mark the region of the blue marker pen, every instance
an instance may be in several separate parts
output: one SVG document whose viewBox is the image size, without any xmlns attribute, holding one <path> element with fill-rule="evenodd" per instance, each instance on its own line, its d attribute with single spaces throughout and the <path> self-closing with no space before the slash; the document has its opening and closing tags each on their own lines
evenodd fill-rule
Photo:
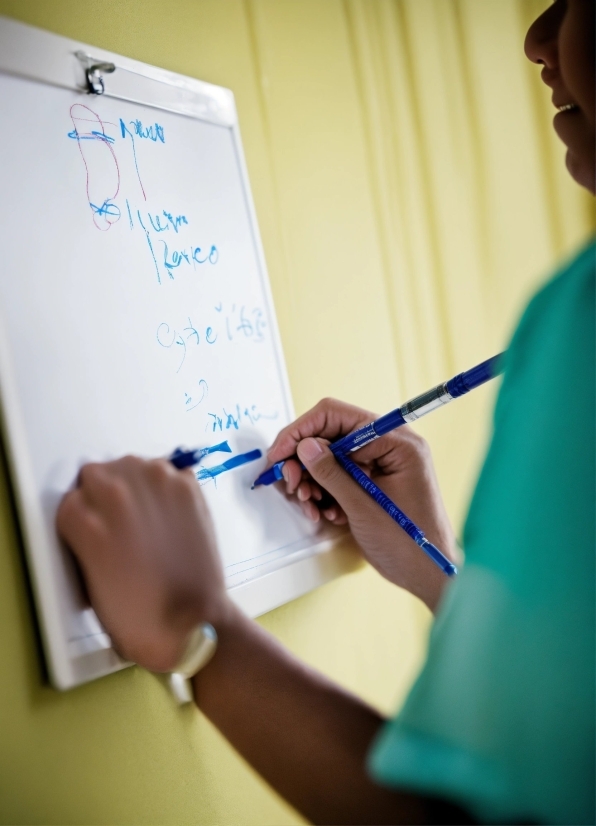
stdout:
<svg viewBox="0 0 596 826">
<path fill-rule="evenodd" d="M 344 454 L 336 454 L 337 460 L 352 477 L 374 500 L 416 543 L 449 578 L 458 574 L 456 566 L 435 546 L 427 540 L 422 530 L 411 521 L 406 515 L 384 492 L 380 490 L 361 468 L 352 461 Z"/>
<path fill-rule="evenodd" d="M 404 424 L 413 422 L 425 415 L 474 389 L 502 372 L 502 353 L 501 353 L 439 385 L 407 402 L 405 404 L 365 426 L 331 444 L 330 448 L 334 454 L 347 454 L 356 450 Z"/>
<path fill-rule="evenodd" d="M 193 466 L 199 463 L 204 456 L 217 452 L 231 453 L 232 450 L 227 441 L 226 441 L 210 447 L 200 448 L 192 450 L 185 450 L 178 448 L 169 456 L 169 461 L 178 469 L 182 469 Z"/>
<path fill-rule="evenodd" d="M 502 353 L 443 383 L 405 403 L 400 407 L 331 444 L 330 448 L 336 456 L 353 452 L 372 441 L 404 424 L 412 422 L 474 389 L 502 372 Z M 270 467 L 254 481 L 253 488 L 262 485 L 269 485 L 283 478 L 282 471 L 284 460 Z"/>
<path fill-rule="evenodd" d="M 259 485 L 263 485 L 267 486 L 283 479 L 282 467 L 286 462 L 282 461 L 277 463 L 276 463 L 270 468 L 263 472 L 255 481 L 251 487 L 252 490 Z"/>
</svg>

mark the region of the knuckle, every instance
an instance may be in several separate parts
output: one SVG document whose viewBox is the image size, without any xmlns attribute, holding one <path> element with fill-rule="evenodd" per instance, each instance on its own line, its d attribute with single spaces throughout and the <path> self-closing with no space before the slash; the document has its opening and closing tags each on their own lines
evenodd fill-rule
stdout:
<svg viewBox="0 0 596 826">
<path fill-rule="evenodd" d="M 75 511 L 77 506 L 77 499 L 75 491 L 70 491 L 62 499 L 58 507 L 56 515 L 56 525 L 59 534 L 65 534 L 70 526 Z"/>
<path fill-rule="evenodd" d="M 110 476 L 110 481 L 120 480 L 132 493 L 137 494 L 151 489 L 153 478 L 153 474 L 152 465 L 155 460 L 146 460 L 136 456 L 126 456 L 119 460 Z"/>
<path fill-rule="evenodd" d="M 404 458 L 409 457 L 418 460 L 425 460 L 431 456 L 431 452 L 429 444 L 420 434 L 409 427 L 405 426 L 383 437 L 388 439 L 387 444 L 398 449 Z"/>
<path fill-rule="evenodd" d="M 171 477 L 171 472 L 172 466 L 167 461 L 160 459 L 155 459 L 146 463 L 146 472 L 150 482 L 160 485 L 164 485 Z M 180 472 L 177 476 L 184 476 Z"/>
<path fill-rule="evenodd" d="M 106 473 L 102 463 L 88 463 L 82 467 L 79 473 L 79 487 L 95 487 L 99 483 L 104 481 Z"/>
<path fill-rule="evenodd" d="M 430 447 L 426 439 L 412 429 L 409 433 L 409 438 L 412 449 L 422 458 L 426 459 L 426 458 L 430 457 L 431 453 Z"/>
<path fill-rule="evenodd" d="M 130 454 L 123 456 L 119 463 L 123 470 L 134 473 L 137 472 L 146 464 L 144 460 L 137 456 Z"/>
<path fill-rule="evenodd" d="M 132 497 L 130 489 L 127 483 L 121 478 L 116 476 L 105 480 L 103 492 L 103 499 L 107 508 L 112 508 L 119 512 L 129 507 L 131 502 Z"/>
</svg>

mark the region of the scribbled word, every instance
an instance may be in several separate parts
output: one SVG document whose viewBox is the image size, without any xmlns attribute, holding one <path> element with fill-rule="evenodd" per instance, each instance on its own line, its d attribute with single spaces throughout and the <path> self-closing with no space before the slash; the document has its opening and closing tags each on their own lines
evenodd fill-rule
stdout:
<svg viewBox="0 0 596 826">
<path fill-rule="evenodd" d="M 145 128 L 140 120 L 132 120 L 127 123 L 120 117 L 120 130 L 122 139 L 130 138 L 135 169 L 140 188 L 145 201 L 147 197 L 140 173 L 135 142 L 135 138 L 148 139 L 156 143 L 158 142 L 165 143 L 165 136 L 163 127 L 157 123 Z"/>
<path fill-rule="evenodd" d="M 263 312 L 261 308 L 257 307 L 251 310 L 247 310 L 245 305 L 239 305 L 233 304 L 231 309 L 227 309 L 221 302 L 213 308 L 220 314 L 225 323 L 226 331 L 226 336 L 230 342 L 238 338 L 250 339 L 256 343 L 263 341 L 265 337 L 264 332 L 267 327 L 267 323 Z"/>
<path fill-rule="evenodd" d="M 199 379 L 198 384 L 199 392 L 194 396 L 186 392 L 184 393 L 185 399 L 185 408 L 188 413 L 193 410 L 201 404 L 207 396 L 209 391 L 208 385 L 205 379 Z"/>
<path fill-rule="evenodd" d="M 163 246 L 163 264 L 170 278 L 174 278 L 173 271 L 182 265 L 188 265 L 193 266 L 196 270 L 196 264 L 201 265 L 208 262 L 214 266 L 219 258 L 219 253 L 216 245 L 211 245 L 209 252 L 204 251 L 200 246 L 192 246 L 179 250 L 170 250 L 166 241 L 161 239 Z"/>
<path fill-rule="evenodd" d="M 211 326 L 207 326 L 200 331 L 192 323 L 190 317 L 188 317 L 188 325 L 183 328 L 179 334 L 176 329 L 172 329 L 167 322 L 163 322 L 158 326 L 156 334 L 157 341 L 160 346 L 168 349 L 174 346 L 181 348 L 180 352 L 182 357 L 176 372 L 179 372 L 186 358 L 187 352 L 187 343 L 191 341 L 194 345 L 198 346 L 202 340 L 209 345 L 215 344 L 217 340 L 217 335 Z"/>
<path fill-rule="evenodd" d="M 149 139 L 154 142 L 161 141 L 161 143 L 165 143 L 164 127 L 157 123 L 148 127 L 144 127 L 142 123 L 139 119 L 129 121 L 127 125 L 121 118 L 120 121 L 120 126 L 123 139 L 128 135 L 133 138 L 133 132 L 136 137 Z"/>
<path fill-rule="evenodd" d="M 195 474 L 198 481 L 208 481 L 223 473 L 243 465 L 257 460 L 262 457 L 262 452 L 258 448 L 249 452 L 243 454 L 239 454 L 218 465 L 208 468 L 200 468 Z"/>
<path fill-rule="evenodd" d="M 225 430 L 239 430 L 242 425 L 250 425 L 254 426 L 259 420 L 273 420 L 277 419 L 279 415 L 277 411 L 266 413 L 261 412 L 256 405 L 244 406 L 237 404 L 229 411 L 225 408 L 221 408 L 221 416 L 220 411 L 207 413 L 209 420 L 205 429 L 211 432 L 221 432 Z"/>
</svg>

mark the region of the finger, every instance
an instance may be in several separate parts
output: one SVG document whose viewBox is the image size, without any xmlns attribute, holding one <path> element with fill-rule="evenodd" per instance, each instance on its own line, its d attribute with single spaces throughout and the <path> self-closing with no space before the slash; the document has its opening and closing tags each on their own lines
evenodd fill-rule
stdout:
<svg viewBox="0 0 596 826">
<path fill-rule="evenodd" d="M 304 502 L 308 501 L 311 497 L 311 487 L 308 481 L 302 481 L 297 489 L 296 494 L 299 501 Z"/>
<path fill-rule="evenodd" d="M 325 518 L 330 522 L 335 525 L 343 525 L 347 524 L 347 518 L 344 512 L 337 506 L 321 512 Z"/>
<path fill-rule="evenodd" d="M 298 443 L 305 438 L 315 436 L 331 440 L 348 433 L 362 425 L 374 419 L 374 414 L 352 405 L 332 399 L 324 399 L 313 408 L 281 431 L 276 438 L 268 452 L 268 460 L 273 463 L 282 460 L 295 453 Z"/>
<path fill-rule="evenodd" d="M 312 501 L 308 500 L 308 501 L 300 503 L 301 510 L 307 518 L 316 523 L 320 521 L 321 517 L 321 513 Z"/>
<path fill-rule="evenodd" d="M 319 507 L 321 507 L 321 502 L 323 498 L 323 493 L 320 488 L 317 484 L 312 483 L 310 484 L 311 492 L 311 498 L 316 501 Z"/>
<path fill-rule="evenodd" d="M 90 503 L 93 498 L 93 494 L 107 482 L 108 476 L 108 472 L 106 469 L 106 463 L 87 463 L 80 468 L 76 482 L 76 488 L 81 491 L 83 498 Z"/>
<path fill-rule="evenodd" d="M 430 456 L 428 445 L 424 439 L 410 427 L 405 425 L 367 444 L 356 453 L 359 465 L 375 466 L 383 473 L 394 473 L 406 469 Z"/>
<path fill-rule="evenodd" d="M 101 520 L 95 512 L 89 507 L 81 490 L 77 489 L 66 494 L 59 505 L 56 515 L 56 526 L 58 534 L 78 558 L 83 557 L 92 545 L 92 540 L 103 535 L 103 526 Z"/>
<path fill-rule="evenodd" d="M 347 515 L 364 509 L 369 510 L 372 501 L 357 483 L 352 478 L 337 462 L 327 444 L 320 440 L 310 438 L 302 441 L 298 446 L 297 451 L 299 457 L 315 481 L 335 499 Z"/>
<path fill-rule="evenodd" d="M 125 490 L 129 485 L 131 473 L 131 460 L 136 461 L 135 457 L 125 457 L 118 460 L 102 463 L 88 463 L 81 468 L 77 479 L 77 486 L 81 493 L 86 504 L 91 508 L 104 513 L 106 508 L 111 508 L 115 504 L 114 500 L 125 495 Z"/>
<path fill-rule="evenodd" d="M 289 460 L 284 463 L 282 470 L 282 474 L 286 485 L 286 491 L 289 495 L 293 495 L 302 480 L 303 470 L 299 462 L 295 460 Z"/>
<path fill-rule="evenodd" d="M 127 479 L 123 474 L 112 467 L 108 467 L 109 462 L 100 464 L 90 464 L 83 467 L 80 472 L 78 489 L 89 511 L 93 513 L 104 521 L 106 525 L 120 525 L 130 513 L 136 498 L 137 502 L 143 492 L 142 484 L 135 484 L 135 480 Z"/>
</svg>

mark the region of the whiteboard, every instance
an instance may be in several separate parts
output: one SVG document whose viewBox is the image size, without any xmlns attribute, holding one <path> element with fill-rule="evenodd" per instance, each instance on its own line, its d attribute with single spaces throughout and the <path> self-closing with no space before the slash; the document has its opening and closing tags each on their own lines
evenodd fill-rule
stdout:
<svg viewBox="0 0 596 826">
<path fill-rule="evenodd" d="M 227 443 L 228 453 L 216 452 L 205 458 L 196 473 L 213 515 L 228 588 L 245 611 L 255 616 L 300 594 L 353 565 L 350 555 L 332 555 L 334 533 L 322 533 L 274 488 L 249 489 L 265 465 L 265 451 L 281 427 L 293 419 L 293 409 L 272 300 L 243 155 L 231 91 L 166 72 L 0 18 L 1 202 L 2 271 L 0 275 L 0 378 L 4 432 L 20 511 L 51 679 L 56 688 L 67 688 L 124 666 L 91 608 L 84 601 L 71 560 L 56 538 L 54 523 L 56 507 L 84 462 L 106 460 L 130 453 L 146 457 L 167 456 L 176 446 L 207 447 Z M 103 96 L 83 92 L 85 60 L 77 52 L 93 60 L 113 60 L 116 72 L 106 76 Z M 237 457 L 246 462 L 230 471 L 221 463 Z"/>
</svg>

